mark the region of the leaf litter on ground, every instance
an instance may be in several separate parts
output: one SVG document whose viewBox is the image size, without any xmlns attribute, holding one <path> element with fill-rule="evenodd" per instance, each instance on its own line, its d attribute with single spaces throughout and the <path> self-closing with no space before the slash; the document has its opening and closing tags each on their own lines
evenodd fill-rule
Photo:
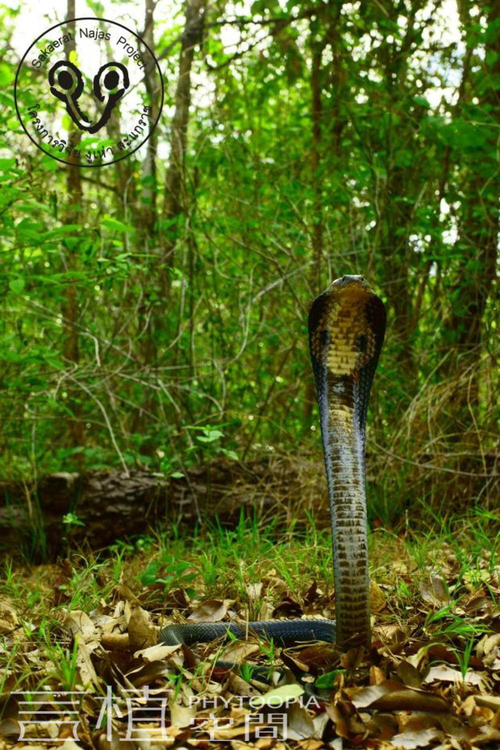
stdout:
<svg viewBox="0 0 500 750">
<path fill-rule="evenodd" d="M 372 585 L 373 641 L 369 652 L 359 648 L 340 655 L 332 644 L 304 644 L 281 650 L 249 633 L 247 640 L 185 646 L 165 646 L 157 643 L 158 632 L 167 622 L 158 601 L 158 589 L 154 583 L 135 589 L 124 576 L 88 610 L 73 607 L 62 581 L 73 576 L 69 560 L 47 573 L 47 592 L 58 581 L 51 618 L 34 617 L 14 595 L 0 600 L 0 654 L 2 658 L 0 747 L 93 748 L 104 750 L 118 747 L 117 738 L 129 748 L 186 747 L 279 748 L 299 747 L 308 750 L 358 748 L 438 748 L 445 750 L 500 747 L 500 654 L 499 567 L 488 566 L 488 575 L 477 575 L 475 585 L 460 573 L 460 563 L 446 550 L 439 570 L 416 571 L 408 559 L 380 568 L 377 582 Z M 260 603 L 260 616 L 333 617 L 334 601 L 322 581 L 310 580 L 301 588 L 291 587 L 275 568 L 255 581 L 244 581 L 239 594 L 230 587 L 218 598 L 188 589 L 170 587 L 162 602 L 168 621 L 245 621 Z M 78 715 L 78 728 L 71 723 L 67 705 Z M 408 588 L 404 596 L 397 596 L 394 581 Z M 233 670 L 216 664 L 221 659 L 235 663 Z M 71 703 L 62 707 L 61 696 L 72 693 Z M 36 694 L 43 698 L 37 705 L 30 703 Z"/>
</svg>

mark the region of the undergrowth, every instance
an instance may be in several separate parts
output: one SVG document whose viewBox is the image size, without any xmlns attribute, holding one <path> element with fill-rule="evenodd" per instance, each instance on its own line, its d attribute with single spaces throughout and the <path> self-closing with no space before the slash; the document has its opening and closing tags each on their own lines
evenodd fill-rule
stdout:
<svg viewBox="0 0 500 750">
<path fill-rule="evenodd" d="M 169 694 L 169 731 L 177 735 L 196 717 L 204 722 L 208 713 L 191 707 L 190 698 L 203 701 L 205 696 L 266 696 L 265 680 L 275 680 L 283 665 L 292 670 L 286 689 L 296 696 L 307 689 L 333 702 L 335 713 L 319 707 L 322 729 L 312 729 L 310 712 L 298 707 L 306 737 L 334 737 L 339 731 L 354 739 L 362 732 L 368 744 L 377 737 L 378 713 L 360 713 L 354 723 L 339 723 L 339 711 L 353 718 L 357 703 L 378 699 L 392 712 L 392 734 L 396 737 L 397 725 L 413 733 L 419 710 L 453 712 L 453 725 L 436 718 L 426 730 L 433 736 L 456 731 L 495 733 L 493 716 L 500 658 L 500 528 L 493 512 L 476 510 L 470 513 L 431 522 L 416 529 L 405 523 L 396 531 L 377 526 L 369 535 L 372 587 L 373 646 L 370 652 L 341 654 L 326 643 L 284 650 L 251 634 L 247 641 L 217 642 L 192 648 L 168 647 L 158 654 L 158 632 L 167 622 L 248 620 L 335 616 L 330 531 L 310 513 L 307 524 L 292 520 L 286 529 L 277 518 L 263 523 L 256 512 L 242 516 L 231 529 L 217 520 L 195 528 L 190 536 L 177 524 L 131 541 L 121 541 L 90 556 L 75 548 L 57 564 L 33 566 L 4 562 L 0 590 L 0 731 L 9 736 L 20 727 L 8 717 L 17 716 L 16 693 L 47 696 L 48 709 L 57 709 L 57 691 L 71 691 L 83 734 L 80 739 L 86 747 L 101 747 L 102 730 L 97 727 L 99 701 L 104 700 L 110 684 L 118 694 L 135 689 L 139 701 L 144 685 Z M 224 704 L 217 714 L 241 721 L 241 715 Z M 238 663 L 229 673 L 215 664 L 220 658 Z M 68 736 L 63 723 L 50 730 L 61 740 Z M 118 721 L 113 730 L 123 737 L 124 725 Z M 50 731 L 37 718 L 36 732 Z M 464 715 L 474 715 L 473 725 L 463 724 Z M 121 698 L 122 712 L 128 708 Z"/>
<path fill-rule="evenodd" d="M 57 565 L 16 566 L 10 561 L 3 562 L 0 595 L 12 605 L 31 638 L 44 650 L 50 647 L 49 633 L 57 632 L 63 613 L 75 610 L 88 612 L 113 595 L 117 587 L 124 584 L 154 612 L 161 615 L 164 599 L 181 588 L 189 600 L 220 598 L 237 602 L 249 619 L 261 619 L 264 602 L 268 616 L 286 594 L 291 611 L 295 600 L 300 607 L 304 596 L 313 583 L 324 595 L 331 594 L 333 587 L 331 536 L 329 529 L 319 527 L 310 513 L 307 525 L 291 523 L 285 533 L 274 521 L 260 525 L 256 514 L 242 514 L 236 528 L 226 528 L 217 520 L 195 529 L 189 538 L 176 525 L 131 541 L 121 541 L 89 557 L 76 550 Z M 458 606 L 464 593 L 488 587 L 500 569 L 500 527 L 495 513 L 477 509 L 472 513 L 436 520 L 434 524 L 414 532 L 408 525 L 396 533 L 380 527 L 371 531 L 369 538 L 372 579 L 383 592 L 386 614 L 390 612 L 393 619 L 404 622 L 419 596 L 419 585 L 432 574 L 448 582 L 442 596 L 450 599 L 440 617 L 449 624 L 453 607 Z M 257 594 L 264 581 L 266 592 L 265 599 Z"/>
</svg>

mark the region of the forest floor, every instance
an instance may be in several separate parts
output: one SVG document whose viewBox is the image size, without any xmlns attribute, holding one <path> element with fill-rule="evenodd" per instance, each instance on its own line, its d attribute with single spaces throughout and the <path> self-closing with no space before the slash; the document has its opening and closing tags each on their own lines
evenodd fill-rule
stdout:
<svg viewBox="0 0 500 750">
<path fill-rule="evenodd" d="M 195 647 L 156 645 L 159 629 L 169 622 L 194 621 L 258 620 L 285 617 L 334 617 L 330 533 L 317 527 L 312 517 L 306 526 L 291 524 L 285 534 L 272 522 L 263 526 L 243 516 L 235 529 L 225 529 L 213 523 L 189 539 L 176 526 L 159 535 L 141 537 L 133 544 L 120 543 L 90 558 L 76 552 L 59 565 L 5 567 L 0 593 L 0 747 L 94 747 L 103 749 L 123 747 L 213 747 L 306 748 L 463 748 L 500 747 L 500 571 L 498 519 L 491 513 L 476 511 L 423 532 L 392 533 L 380 528 L 370 538 L 372 586 L 373 644 L 370 653 L 358 648 L 340 656 L 331 645 L 314 644 L 283 650 L 250 635 L 249 640 Z M 233 671 L 216 667 L 213 662 L 221 657 L 239 664 Z"/>
</svg>

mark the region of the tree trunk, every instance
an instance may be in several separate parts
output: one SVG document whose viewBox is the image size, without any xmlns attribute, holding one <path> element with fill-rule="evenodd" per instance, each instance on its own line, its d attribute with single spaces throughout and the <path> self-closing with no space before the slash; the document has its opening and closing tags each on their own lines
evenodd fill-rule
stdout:
<svg viewBox="0 0 500 750">
<path fill-rule="evenodd" d="M 63 357 L 69 367 L 75 372 L 78 368 L 80 359 L 79 348 L 79 337 L 76 325 L 78 318 L 78 306 L 77 289 L 75 283 L 67 283 L 64 290 L 64 300 L 62 305 L 63 333 Z M 83 194 L 81 180 L 81 171 L 78 166 L 68 165 L 67 170 L 67 208 L 65 218 L 67 224 L 78 224 L 81 219 L 81 210 Z M 71 443 L 76 448 L 84 445 L 84 429 L 81 417 L 81 409 L 78 394 L 73 390 L 73 395 L 69 398 L 67 403 L 73 414 L 73 419 L 70 423 Z M 72 271 L 76 270 L 78 264 L 74 251 L 65 252 L 63 248 L 62 254 L 65 272 L 70 276 Z M 76 49 L 75 32 L 72 38 L 65 43 L 65 52 L 67 60 Z M 81 139 L 81 134 L 73 124 L 69 133 L 68 143 L 72 140 L 77 147 Z M 67 0 L 67 20 L 76 18 L 75 0 Z M 84 457 L 82 453 L 77 453 L 77 461 L 79 469 L 83 468 Z M 71 156 L 70 161 L 75 157 Z"/>
<path fill-rule="evenodd" d="M 175 97 L 175 110 L 172 124 L 170 142 L 170 156 L 166 179 L 164 210 L 164 218 L 166 225 L 163 253 L 163 260 L 170 269 L 174 266 L 175 259 L 174 255 L 178 232 L 178 221 L 184 210 L 183 184 L 191 92 L 191 73 L 195 48 L 202 40 L 206 0 L 186 0 L 186 11 L 184 32 L 182 42 L 179 67 L 179 72 Z M 167 276 L 165 287 L 169 286 Z"/>
<path fill-rule="evenodd" d="M 158 132 L 155 128 L 150 134 L 147 144 L 147 150 L 143 165 L 142 202 L 140 211 L 139 234 L 144 251 L 149 253 L 150 257 L 146 259 L 142 273 L 142 294 L 138 310 L 138 344 L 144 364 L 148 367 L 155 366 L 157 359 L 157 332 L 162 329 L 161 322 L 153 317 L 158 292 L 157 285 L 151 282 L 158 274 L 157 260 L 158 246 L 157 215 L 157 154 Z M 145 66 L 144 78 L 151 108 L 150 127 L 153 128 L 159 113 L 161 87 L 155 63 L 150 66 Z M 154 29 L 154 11 L 156 4 L 155 0 L 145 0 L 145 24 L 143 36 L 145 42 L 154 54 L 155 50 Z M 149 388 L 145 395 L 144 410 L 136 413 L 133 425 L 133 432 L 144 432 L 145 414 L 153 409 L 152 402 L 153 393 Z M 152 446 L 145 446 L 145 452 L 151 454 Z"/>
<path fill-rule="evenodd" d="M 143 224 L 142 228 L 147 242 L 154 241 L 156 230 L 156 201 L 157 187 L 156 183 L 157 175 L 156 163 L 157 145 L 157 129 L 154 129 L 148 138 L 146 156 L 143 163 L 143 176 L 144 180 L 142 192 L 142 204 Z M 151 109 L 150 123 L 152 128 L 158 117 L 160 92 L 161 88 L 158 76 L 156 65 L 145 66 L 144 75 L 146 88 L 149 98 Z M 154 18 L 155 0 L 146 0 L 145 9 L 145 17 L 144 40 L 151 50 L 155 53 L 154 28 Z"/>
<path fill-rule="evenodd" d="M 311 47 L 311 77 L 310 81 L 311 93 L 311 120 L 312 124 L 311 141 L 311 178 L 314 195 L 312 230 L 312 247 L 313 263 L 311 277 L 311 287 L 315 295 L 319 294 L 322 286 L 321 275 L 321 262 L 322 258 L 324 229 L 322 211 L 322 187 L 320 174 L 322 131 L 322 77 L 321 62 L 324 43 L 315 41 L 317 21 L 311 21 L 310 27 Z M 315 393 L 312 378 L 306 384 L 304 403 L 304 411 L 305 431 L 307 432 L 310 428 L 313 406 L 315 402 Z"/>
<path fill-rule="evenodd" d="M 275 498 L 283 492 L 292 499 L 304 493 L 304 467 L 287 459 L 275 459 L 268 457 L 242 464 L 220 457 L 205 465 L 198 464 L 186 470 L 184 477 L 166 479 L 146 471 L 97 471 L 86 473 L 59 473 L 43 477 L 30 488 L 22 482 L 0 482 L 0 556 L 24 554 L 29 557 L 55 559 L 69 542 L 74 550 L 78 545 L 93 549 L 101 549 L 116 541 L 148 533 L 151 528 L 182 521 L 191 527 L 196 520 L 218 516 L 224 524 L 237 524 L 244 506 L 251 512 L 257 502 L 261 512 L 270 507 L 276 513 Z M 322 480 L 318 464 L 312 464 L 307 473 L 315 479 Z M 40 511 L 34 519 L 29 509 L 36 505 Z M 45 542 L 44 547 L 36 546 L 36 540 L 41 537 Z M 326 524 L 327 510 L 325 501 L 322 505 Z M 315 506 L 319 502 L 315 494 Z"/>
</svg>

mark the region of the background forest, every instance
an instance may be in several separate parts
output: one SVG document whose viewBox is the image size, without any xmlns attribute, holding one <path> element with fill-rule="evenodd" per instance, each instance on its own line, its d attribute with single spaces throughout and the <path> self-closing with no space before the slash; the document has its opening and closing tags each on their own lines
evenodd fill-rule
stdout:
<svg viewBox="0 0 500 750">
<path fill-rule="evenodd" d="M 351 273 L 364 275 L 387 303 L 388 332 L 372 395 L 368 426 L 369 494 L 372 519 L 397 523 L 405 510 L 416 516 L 423 504 L 438 511 L 496 507 L 498 495 L 495 286 L 499 222 L 500 4 L 491 2 L 416 0 L 302 3 L 273 0 L 239 3 L 197 0 L 167 4 L 152 2 L 69 2 L 47 9 L 43 27 L 77 15 L 109 16 L 137 29 L 159 58 L 165 81 L 165 105 L 158 129 L 140 150 L 115 166 L 99 169 L 70 169 L 43 155 L 27 139 L 16 118 L 12 88 L 17 65 L 35 30 L 13 42 L 28 9 L 2 3 L 0 210 L 2 305 L 0 320 L 1 377 L 1 478 L 29 483 L 50 472 L 145 468 L 174 478 L 200 462 L 289 455 L 295 463 L 312 456 L 321 464 L 320 442 L 306 327 L 309 304 L 334 278 Z M 148 85 L 157 109 L 160 88 L 153 72 Z"/>
<path fill-rule="evenodd" d="M 500 2 L 496 0 L 259 0 L 230 3 L 225 0 L 51 0 L 0 0 L 0 359 L 0 747 L 96 748 L 178 747 L 285 748 L 285 743 L 257 733 L 275 716 L 288 721 L 287 746 L 308 750 L 360 748 L 500 748 L 500 526 L 499 521 L 497 268 L 500 178 Z M 16 116 L 13 79 L 32 40 L 51 26 L 82 15 L 109 18 L 135 30 L 156 53 L 162 73 L 166 98 L 157 129 L 142 147 L 122 161 L 95 169 L 63 165 L 31 143 Z M 338 563 L 333 592 L 332 544 L 318 415 L 308 344 L 307 319 L 310 303 L 334 278 L 362 274 L 386 303 L 389 324 L 368 408 L 367 449 L 368 541 L 365 537 L 360 464 L 333 501 L 351 504 L 335 527 Z M 292 649 L 260 636 L 255 622 L 299 618 L 351 619 L 361 607 L 366 614 L 361 648 L 348 648 L 342 637 L 302 635 Z M 160 644 L 165 625 L 242 625 L 237 638 Z M 130 741 L 135 710 L 165 695 L 160 724 L 148 713 Z M 146 69 L 144 83 L 156 116 L 162 98 L 156 70 Z M 34 93 L 46 91 L 47 77 L 27 63 Z M 106 126 L 111 141 L 126 122 L 124 108 Z M 17 104 L 25 111 L 36 95 L 20 87 Z M 302 695 L 320 695 L 313 709 L 296 704 Z M 278 695 L 292 704 L 274 709 L 273 688 L 281 679 Z M 52 128 L 66 116 L 54 96 Z M 112 691 L 119 712 L 101 712 Z M 340 568 L 352 575 L 350 586 L 341 584 Z M 209 697 L 208 708 L 191 700 Z"/>
</svg>

